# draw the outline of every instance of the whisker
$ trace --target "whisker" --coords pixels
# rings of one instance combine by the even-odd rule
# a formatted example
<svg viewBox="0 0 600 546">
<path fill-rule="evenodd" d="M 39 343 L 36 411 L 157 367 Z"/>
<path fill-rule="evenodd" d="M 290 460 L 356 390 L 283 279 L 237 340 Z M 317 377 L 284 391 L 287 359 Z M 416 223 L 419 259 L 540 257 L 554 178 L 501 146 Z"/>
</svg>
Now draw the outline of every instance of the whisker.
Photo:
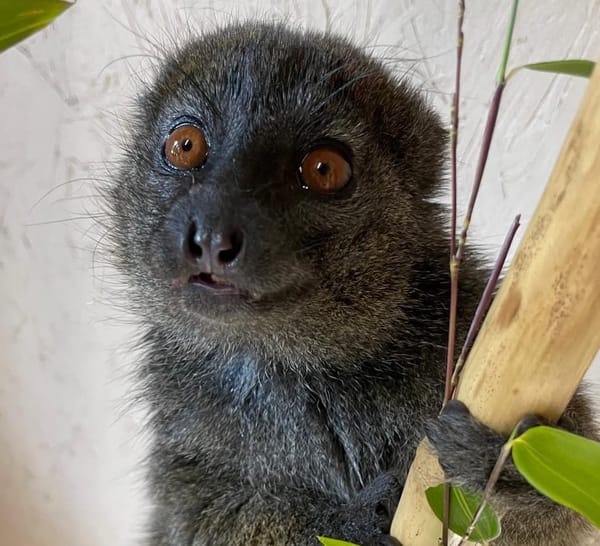
<svg viewBox="0 0 600 546">
<path fill-rule="evenodd" d="M 106 70 L 115 64 L 123 61 L 127 61 L 134 58 L 144 58 L 151 59 L 160 63 L 162 59 L 157 55 L 149 53 L 138 53 L 136 54 L 131 54 L 122 56 L 112 60 L 107 63 L 99 72 L 97 78 L 101 77 Z"/>
<path fill-rule="evenodd" d="M 30 223 L 24 224 L 25 227 L 37 227 L 49 225 L 66 223 L 73 222 L 88 220 L 93 220 L 101 216 L 90 215 L 88 216 L 85 215 L 81 216 L 61 219 L 49 220 L 49 221 Z"/>
<path fill-rule="evenodd" d="M 108 179 L 106 179 L 95 177 L 80 177 L 71 179 L 61 183 L 53 187 L 47 191 L 36 201 L 32 204 L 29 210 L 30 213 L 45 199 L 50 195 L 59 189 L 74 183 L 83 182 L 108 182 Z"/>
<path fill-rule="evenodd" d="M 316 106 L 315 110 L 319 110 L 327 104 L 331 100 L 340 93 L 351 86 L 357 82 L 379 73 L 379 69 L 372 69 L 351 79 L 335 90 L 327 97 Z"/>
</svg>

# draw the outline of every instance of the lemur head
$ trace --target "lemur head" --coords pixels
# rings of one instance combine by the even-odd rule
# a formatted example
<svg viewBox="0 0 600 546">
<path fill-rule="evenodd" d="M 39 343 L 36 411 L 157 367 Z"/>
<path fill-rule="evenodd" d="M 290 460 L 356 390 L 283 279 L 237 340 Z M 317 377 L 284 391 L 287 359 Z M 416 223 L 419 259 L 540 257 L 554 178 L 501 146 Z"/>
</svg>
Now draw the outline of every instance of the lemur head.
<svg viewBox="0 0 600 546">
<path fill-rule="evenodd" d="M 407 82 L 394 78 L 384 66 L 344 40 L 313 32 L 292 31 L 282 26 L 248 23 L 227 27 L 188 43 L 164 61 L 155 80 L 138 100 L 136 114 L 129 129 L 121 168 L 108 194 L 113 221 L 112 236 L 118 267 L 125 273 L 132 289 L 132 307 L 147 321 L 184 343 L 268 349 L 274 359 L 333 358 L 341 361 L 350 355 L 366 354 L 387 341 L 402 320 L 410 294 L 416 259 L 441 232 L 430 198 L 439 190 L 446 136 L 436 115 Z"/>
</svg>

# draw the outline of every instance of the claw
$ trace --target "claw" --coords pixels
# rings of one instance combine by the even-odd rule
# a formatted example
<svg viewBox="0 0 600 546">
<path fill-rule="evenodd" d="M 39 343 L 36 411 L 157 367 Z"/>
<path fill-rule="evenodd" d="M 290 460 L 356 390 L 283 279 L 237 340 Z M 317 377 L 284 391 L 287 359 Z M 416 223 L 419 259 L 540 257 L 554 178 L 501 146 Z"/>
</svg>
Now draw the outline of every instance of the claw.
<svg viewBox="0 0 600 546">
<path fill-rule="evenodd" d="M 534 415 L 528 415 L 519 422 L 517 432 L 517 436 L 522 434 L 531 428 L 545 424 L 538 416 Z"/>
<path fill-rule="evenodd" d="M 456 416 L 466 416 L 470 415 L 470 411 L 464 403 L 458 400 L 449 400 L 443 408 L 441 414 L 441 415 Z"/>
</svg>

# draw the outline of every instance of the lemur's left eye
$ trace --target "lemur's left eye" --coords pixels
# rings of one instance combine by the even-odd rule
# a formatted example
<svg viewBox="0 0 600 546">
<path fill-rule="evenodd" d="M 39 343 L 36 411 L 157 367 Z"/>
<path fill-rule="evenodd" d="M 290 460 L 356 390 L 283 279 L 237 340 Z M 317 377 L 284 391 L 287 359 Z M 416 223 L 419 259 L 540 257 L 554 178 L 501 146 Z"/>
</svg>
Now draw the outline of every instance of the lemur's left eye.
<svg viewBox="0 0 600 546">
<path fill-rule="evenodd" d="M 352 175 L 352 169 L 350 164 L 346 158 L 340 153 L 331 147 L 321 147 L 311 151 L 304 157 L 299 168 L 299 172 L 303 182 L 307 188 L 320 193 L 329 193 L 338 191 L 348 184 Z"/>
<path fill-rule="evenodd" d="M 166 160 L 173 168 L 186 170 L 198 168 L 203 165 L 208 154 L 208 145 L 204 133 L 200 128 L 193 124 L 181 124 L 174 128 L 168 136 L 164 145 L 164 156 Z"/>
</svg>

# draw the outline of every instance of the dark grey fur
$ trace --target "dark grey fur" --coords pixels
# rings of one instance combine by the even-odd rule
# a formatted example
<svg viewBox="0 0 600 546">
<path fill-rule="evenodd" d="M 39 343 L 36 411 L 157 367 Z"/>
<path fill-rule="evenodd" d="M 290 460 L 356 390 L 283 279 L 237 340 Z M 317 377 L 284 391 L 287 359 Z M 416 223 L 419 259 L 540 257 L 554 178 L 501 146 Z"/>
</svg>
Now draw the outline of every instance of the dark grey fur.
<svg viewBox="0 0 600 546">
<path fill-rule="evenodd" d="M 189 43 L 165 60 L 157 78 L 140 99 L 130 130 L 120 173 L 108 196 L 113 222 L 111 234 L 116 262 L 130 283 L 132 311 L 140 317 L 145 353 L 138 376 L 151 410 L 150 425 L 154 435 L 148 472 L 154 506 L 148 541 L 151 546 L 252 545 L 316 545 L 316 535 L 327 535 L 367 545 L 385 544 L 391 516 L 416 445 L 441 404 L 449 296 L 447 231 L 444 209 L 430 199 L 443 187 L 446 135 L 437 116 L 406 81 L 395 79 L 378 63 L 341 39 L 266 25 L 250 24 L 228 27 Z M 181 254 L 181 235 L 194 214 L 216 229 L 232 222 L 244 229 L 246 249 L 243 260 L 229 278 L 252 296 L 238 302 L 208 297 L 200 287 L 174 285 L 173 280 L 194 273 Z M 501 544 L 538 545 L 574 545 L 584 524 L 575 516 L 536 495 L 512 474 L 500 484 L 499 503 L 512 502 Z M 452 411 L 429 424 L 429 433 L 451 478 L 475 489 L 481 489 L 502 439 L 470 419 L 468 413 Z M 353 180 L 339 195 L 324 197 L 302 190 L 296 174 L 302 155 L 320 138 L 343 142 L 352 156 Z M 162 155 L 163 141 L 174 123 L 183 116 L 200 120 L 211 146 L 206 166 L 194 173 L 169 170 Z M 468 258 L 462 272 L 459 332 L 463 335 L 481 291 L 483 273 L 474 259 Z M 580 430 L 590 430 L 590 417 L 582 401 L 574 417 Z"/>
</svg>

